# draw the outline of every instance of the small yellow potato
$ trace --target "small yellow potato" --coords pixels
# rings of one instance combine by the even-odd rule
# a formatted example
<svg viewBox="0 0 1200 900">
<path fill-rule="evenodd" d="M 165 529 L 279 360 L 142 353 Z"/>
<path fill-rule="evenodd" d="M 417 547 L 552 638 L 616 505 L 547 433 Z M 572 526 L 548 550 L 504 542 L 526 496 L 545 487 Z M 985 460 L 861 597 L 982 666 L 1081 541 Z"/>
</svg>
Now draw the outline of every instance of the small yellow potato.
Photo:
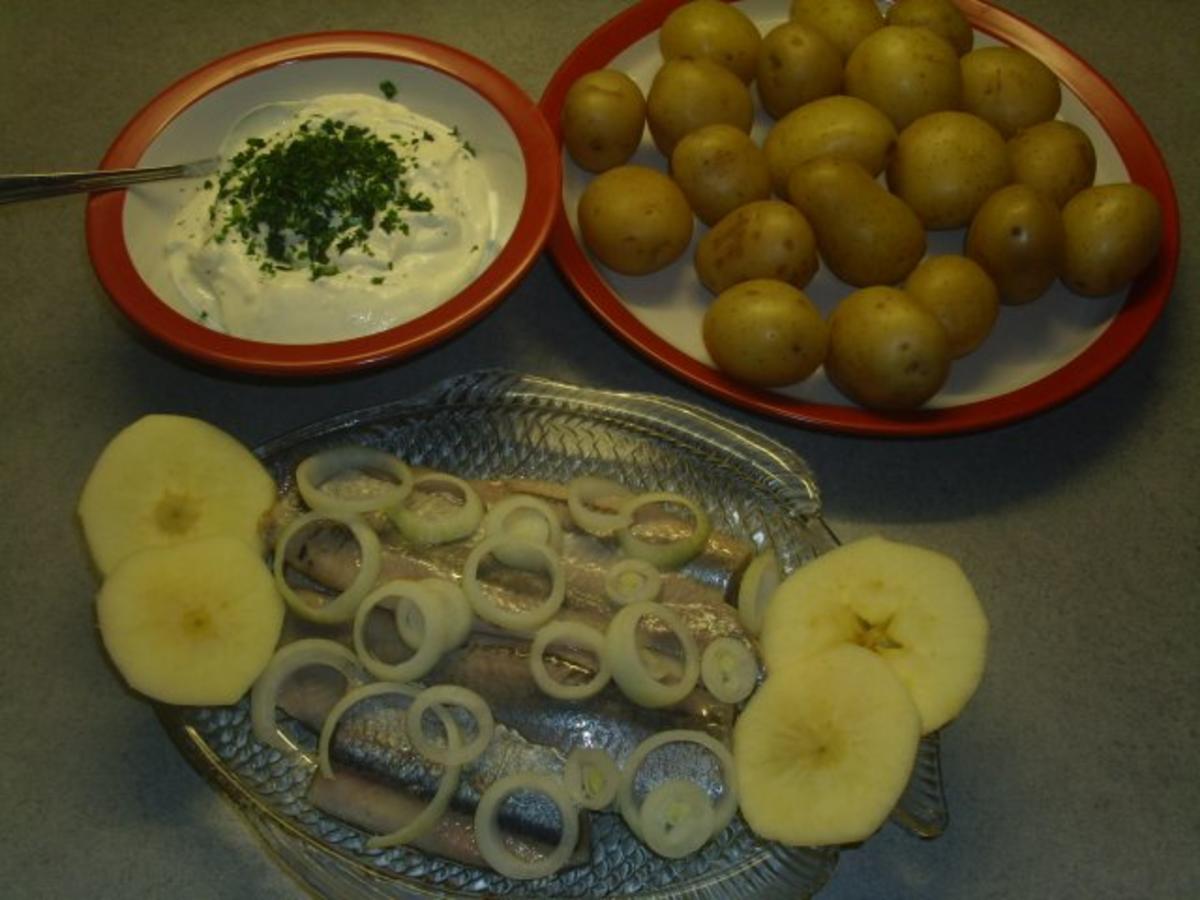
<svg viewBox="0 0 1200 900">
<path fill-rule="evenodd" d="M 757 66 L 756 88 L 764 109 L 776 120 L 794 109 L 819 98 L 837 94 L 842 88 L 843 60 L 836 48 L 817 30 L 800 22 L 786 22 L 771 30 L 763 39 Z"/>
<path fill-rule="evenodd" d="M 1093 183 L 1097 164 L 1094 146 L 1086 133 L 1074 124 L 1059 120 L 1049 120 L 1022 130 L 1007 143 L 1008 155 L 1013 180 L 1039 189 L 1061 207 L 1078 192 Z"/>
<path fill-rule="evenodd" d="M 763 146 L 775 191 L 782 196 L 786 196 L 788 179 L 793 169 L 807 160 L 826 155 L 838 156 L 853 160 L 875 177 L 885 169 L 892 154 L 897 138 L 896 129 L 889 118 L 866 101 L 843 95 L 836 95 L 815 100 L 794 110 L 775 123 L 767 135 Z"/>
<path fill-rule="evenodd" d="M 958 228 L 968 224 L 987 197 L 1009 182 L 1010 174 L 1004 138 L 991 125 L 976 116 L 956 111 L 941 111 L 919 118 L 900 133 L 887 173 L 888 187 L 914 210 L 926 228 L 937 230 Z"/>
<path fill-rule="evenodd" d="M 738 284 L 721 293 L 707 310 L 703 323 L 704 343 L 718 368 L 733 379 L 761 387 L 776 387 L 798 382 L 808 377 L 820 366 L 825 356 L 828 337 L 828 327 L 816 306 L 801 290 L 785 282 L 768 279 L 756 279 Z"/>
<path fill-rule="evenodd" d="M 682 191 L 669 176 L 644 166 L 624 165 L 600 174 L 586 187 L 578 203 L 578 220 L 584 244 L 607 267 L 622 274 L 643 275 L 662 269 L 680 256 L 690 243 L 694 225 L 692 212 Z"/>
<path fill-rule="evenodd" d="M 766 277 L 804 288 L 817 271 L 819 264 L 814 233 L 804 215 L 792 205 L 779 200 L 760 200 L 738 208 L 722 219 L 699 241 L 695 256 L 695 266 L 701 282 L 716 295 L 737 283 Z"/>
<path fill-rule="evenodd" d="M 709 59 L 729 69 L 745 83 L 750 83 L 755 76 L 761 38 L 758 28 L 748 16 L 737 7 L 717 0 L 691 0 L 672 11 L 663 23 L 659 33 L 659 45 L 664 60 L 682 57 Z"/>
<path fill-rule="evenodd" d="M 978 348 L 992 331 L 999 312 L 999 291 L 989 275 L 978 263 L 962 255 L 948 254 L 929 257 L 922 261 L 906 280 L 903 289 L 915 300 L 935 314 L 946 332 L 952 358 L 961 358 Z"/>
<path fill-rule="evenodd" d="M 749 134 L 753 122 L 754 110 L 753 99 L 747 86 L 728 69 L 708 59 L 675 58 L 665 62 L 653 79 L 647 98 L 647 121 L 656 146 L 668 159 L 679 140 L 687 134 L 703 126 L 718 123 L 729 124 Z"/>
<path fill-rule="evenodd" d="M 1022 129 L 1055 118 L 1061 103 L 1061 88 L 1057 77 L 1040 61 L 1026 51 L 1011 47 L 991 46 L 975 49 L 961 58 L 963 109 L 988 121 L 1007 139 Z"/>
<path fill-rule="evenodd" d="M 1028 185 L 1014 184 L 1002 188 L 987 199 L 972 221 L 965 240 L 965 254 L 980 264 L 996 283 L 1002 302 L 1012 305 L 1028 303 L 1040 297 L 1055 280 L 1063 258 L 1065 236 L 1061 212 L 1051 199 Z"/>
<path fill-rule="evenodd" d="M 884 25 L 884 19 L 874 0 L 792 0 L 789 16 L 791 20 L 804 22 L 819 31 L 836 47 L 843 58 L 847 58 L 862 39 Z"/>
<path fill-rule="evenodd" d="M 827 156 L 804 162 L 794 170 L 789 181 L 789 199 L 805 216 L 814 230 L 821 259 L 838 278 L 851 285 L 862 286 L 898 283 L 910 273 L 925 254 L 926 235 L 918 218 L 904 202 L 889 192 L 863 168 L 850 160 Z"/>
<path fill-rule="evenodd" d="M 855 49 L 845 65 L 844 80 L 846 93 L 867 101 L 888 115 L 898 129 L 902 129 L 919 117 L 936 111 L 959 108 L 961 98 L 961 79 L 959 59 L 951 45 L 928 29 L 889 25 L 870 34 Z"/>
<path fill-rule="evenodd" d="M 974 32 L 966 18 L 952 0 L 899 0 L 890 6 L 885 16 L 886 24 L 927 28 L 948 42 L 960 57 L 973 49 Z"/>
<path fill-rule="evenodd" d="M 951 359 L 946 332 L 935 315 L 902 290 L 885 286 L 872 286 L 852 293 L 839 303 L 830 317 L 829 343 L 825 361 L 825 371 L 835 386 L 850 399 L 863 406 L 883 411 L 915 409 L 931 399 L 944 384 L 949 374 Z"/>
<path fill-rule="evenodd" d="M 718 123 L 700 128 L 683 137 L 672 152 L 670 166 L 672 176 L 680 186 L 697 216 L 707 225 L 713 225 L 733 210 L 749 202 L 768 198 L 771 194 L 771 182 L 764 152 L 747 134 L 734 126 Z"/>
<path fill-rule="evenodd" d="M 606 69 L 588 73 L 580 77 L 569 89 L 565 98 L 562 115 L 562 127 L 564 144 L 572 159 L 583 168 L 591 172 L 601 172 L 627 162 L 638 148 L 644 131 L 646 104 L 640 89 L 628 76 L 619 71 Z"/>
<path fill-rule="evenodd" d="M 1085 188 L 1068 201 L 1062 212 L 1065 234 L 1065 251 L 1061 277 L 1067 288 L 1075 293 L 1086 296 L 1105 296 L 1121 289 L 1147 268 L 1157 254 L 1162 235 L 1162 217 L 1160 205 L 1154 195 L 1140 185 L 1121 183 Z"/>
</svg>

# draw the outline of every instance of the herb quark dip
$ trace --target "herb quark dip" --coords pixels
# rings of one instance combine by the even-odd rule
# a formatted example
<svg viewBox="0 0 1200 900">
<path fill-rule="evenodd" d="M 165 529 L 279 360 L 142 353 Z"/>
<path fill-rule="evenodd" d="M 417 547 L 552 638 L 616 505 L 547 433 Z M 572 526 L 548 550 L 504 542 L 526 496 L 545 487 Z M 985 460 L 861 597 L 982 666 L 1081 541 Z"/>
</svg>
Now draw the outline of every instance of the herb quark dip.
<svg viewBox="0 0 1200 900">
<path fill-rule="evenodd" d="M 226 138 L 219 173 L 206 179 L 175 220 L 167 239 L 168 268 L 175 284 L 201 323 L 236 336 L 277 343 L 311 343 L 352 338 L 384 330 L 423 315 L 465 287 L 495 256 L 497 201 L 473 147 L 457 128 L 417 114 L 401 103 L 364 94 L 336 94 L 304 102 L 277 103 L 254 110 Z"/>
</svg>

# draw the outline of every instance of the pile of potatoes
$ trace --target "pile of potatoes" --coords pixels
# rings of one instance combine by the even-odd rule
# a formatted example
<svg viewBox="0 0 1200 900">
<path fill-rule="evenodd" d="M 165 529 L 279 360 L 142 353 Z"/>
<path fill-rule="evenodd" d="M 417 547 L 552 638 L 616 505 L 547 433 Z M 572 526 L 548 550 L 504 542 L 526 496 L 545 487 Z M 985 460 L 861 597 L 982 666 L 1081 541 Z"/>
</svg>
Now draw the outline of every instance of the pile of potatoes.
<svg viewBox="0 0 1200 900">
<path fill-rule="evenodd" d="M 703 322 L 704 343 L 717 366 L 735 380 L 766 388 L 801 382 L 823 365 L 831 382 L 853 402 L 878 410 L 909 410 L 925 403 L 946 383 L 952 361 L 981 346 L 1004 304 L 1031 303 L 1059 279 L 1072 293 L 1107 296 L 1132 281 L 1155 257 L 1161 236 L 1161 213 L 1153 194 L 1131 183 L 1094 186 L 1096 153 L 1085 131 L 1055 118 L 1061 102 L 1061 85 L 1044 63 L 1012 47 L 973 47 L 973 31 L 952 0 L 899 0 L 882 13 L 873 0 L 791 0 L 789 21 L 763 34 L 738 7 L 716 0 L 692 0 L 673 10 L 658 33 L 663 62 L 646 94 L 624 73 L 609 69 L 587 73 L 569 88 L 562 112 L 563 143 L 576 164 L 594 174 L 578 202 L 578 222 L 584 244 L 605 267 L 627 275 L 649 274 L 676 262 L 691 243 L 697 217 L 705 229 L 693 260 L 701 283 L 715 295 Z M 825 318 L 803 290 L 822 264 L 852 290 Z M 966 229 L 962 255 L 926 256 L 928 230 Z M 647 126 L 670 171 L 629 164 Z M 750 137 L 757 100 L 774 122 L 761 147 Z"/>
</svg>

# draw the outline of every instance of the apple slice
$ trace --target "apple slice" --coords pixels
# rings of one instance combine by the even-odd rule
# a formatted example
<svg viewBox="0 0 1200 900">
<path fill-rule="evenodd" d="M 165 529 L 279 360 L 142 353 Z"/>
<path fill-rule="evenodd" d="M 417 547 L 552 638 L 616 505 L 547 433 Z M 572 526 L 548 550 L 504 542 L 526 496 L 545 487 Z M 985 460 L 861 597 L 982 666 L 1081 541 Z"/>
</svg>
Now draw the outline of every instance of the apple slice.
<svg viewBox="0 0 1200 900">
<path fill-rule="evenodd" d="M 797 846 L 817 846 L 851 843 L 867 839 L 886 819 L 906 787 L 914 763 L 920 732 L 920 719 L 910 696 L 889 666 L 869 651 L 851 644 L 843 644 L 772 671 L 735 722 L 733 747 L 742 815 L 753 832 L 766 839 Z"/>
<path fill-rule="evenodd" d="M 932 732 L 955 717 L 973 695 L 981 679 L 986 659 L 988 621 L 969 581 L 955 560 L 931 550 L 874 536 L 843 545 L 797 570 L 780 585 L 767 608 L 761 637 L 764 662 L 769 672 L 844 643 L 859 645 L 879 655 L 892 668 L 910 692 L 921 716 L 922 733 Z"/>
<path fill-rule="evenodd" d="M 132 688 L 153 699 L 180 705 L 220 705 L 236 703 L 268 664 L 278 642 L 284 618 L 284 603 L 276 591 L 271 573 L 259 553 L 239 539 L 218 536 L 137 551 L 123 559 L 106 578 L 97 597 L 97 613 L 101 638 L 114 664 Z"/>
<path fill-rule="evenodd" d="M 147 547 L 168 545 L 199 537 L 226 534 L 257 546 L 259 518 L 271 507 L 277 493 L 274 481 L 257 458 L 233 437 L 202 420 L 174 415 L 147 415 L 120 431 L 103 450 L 84 486 L 78 508 L 87 544 L 100 574 L 107 574 L 124 556 Z"/>
</svg>

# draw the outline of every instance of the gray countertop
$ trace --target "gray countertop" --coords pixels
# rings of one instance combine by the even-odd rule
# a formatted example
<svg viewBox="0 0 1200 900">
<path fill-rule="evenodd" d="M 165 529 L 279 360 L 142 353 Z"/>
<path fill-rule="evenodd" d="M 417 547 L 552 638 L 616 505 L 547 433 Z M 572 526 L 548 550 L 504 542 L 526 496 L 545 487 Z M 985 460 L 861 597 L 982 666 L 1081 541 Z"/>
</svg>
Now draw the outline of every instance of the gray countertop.
<svg viewBox="0 0 1200 900">
<path fill-rule="evenodd" d="M 152 410 L 201 416 L 252 445 L 311 420 L 400 397 L 468 368 L 503 366 L 599 386 L 658 392 L 723 412 L 791 445 L 811 462 L 823 489 L 828 520 L 844 539 L 878 531 L 957 556 L 978 587 L 994 627 L 986 682 L 964 715 L 945 730 L 942 755 L 952 825 L 942 838 L 924 843 L 889 825 L 860 848 L 846 852 L 823 898 L 1182 898 L 1200 895 L 1200 781 L 1195 770 L 1200 722 L 1200 494 L 1195 483 L 1200 464 L 1200 287 L 1186 237 L 1200 215 L 1195 91 L 1200 23 L 1191 2 L 1006 0 L 1006 7 L 1049 31 L 1094 65 L 1137 109 L 1168 159 L 1182 211 L 1186 248 L 1171 303 L 1143 346 L 1101 384 L 1063 407 L 1000 430 L 942 440 L 875 440 L 810 431 L 732 409 L 682 384 L 624 346 L 589 314 L 545 257 L 496 311 L 446 344 L 411 361 L 351 378 L 304 383 L 237 378 L 186 363 L 143 342 L 112 309 L 88 262 L 80 197 L 0 208 L 0 489 L 7 526 L 1 531 L 0 719 L 7 729 L 0 750 L 0 895 L 28 897 L 296 898 L 303 890 L 268 857 L 228 804 L 180 757 L 148 707 L 124 690 L 103 656 L 90 603 L 95 587 L 73 516 L 80 486 L 99 450 L 120 427 Z M 536 98 L 569 50 L 627 3 L 616 0 L 517 0 L 502 5 L 479 0 L 194 2 L 6 0 L 0 19 L 0 172 L 92 167 L 129 117 L 163 86 L 220 54 L 286 34 L 340 28 L 405 31 L 456 45 L 498 66 Z"/>
</svg>

